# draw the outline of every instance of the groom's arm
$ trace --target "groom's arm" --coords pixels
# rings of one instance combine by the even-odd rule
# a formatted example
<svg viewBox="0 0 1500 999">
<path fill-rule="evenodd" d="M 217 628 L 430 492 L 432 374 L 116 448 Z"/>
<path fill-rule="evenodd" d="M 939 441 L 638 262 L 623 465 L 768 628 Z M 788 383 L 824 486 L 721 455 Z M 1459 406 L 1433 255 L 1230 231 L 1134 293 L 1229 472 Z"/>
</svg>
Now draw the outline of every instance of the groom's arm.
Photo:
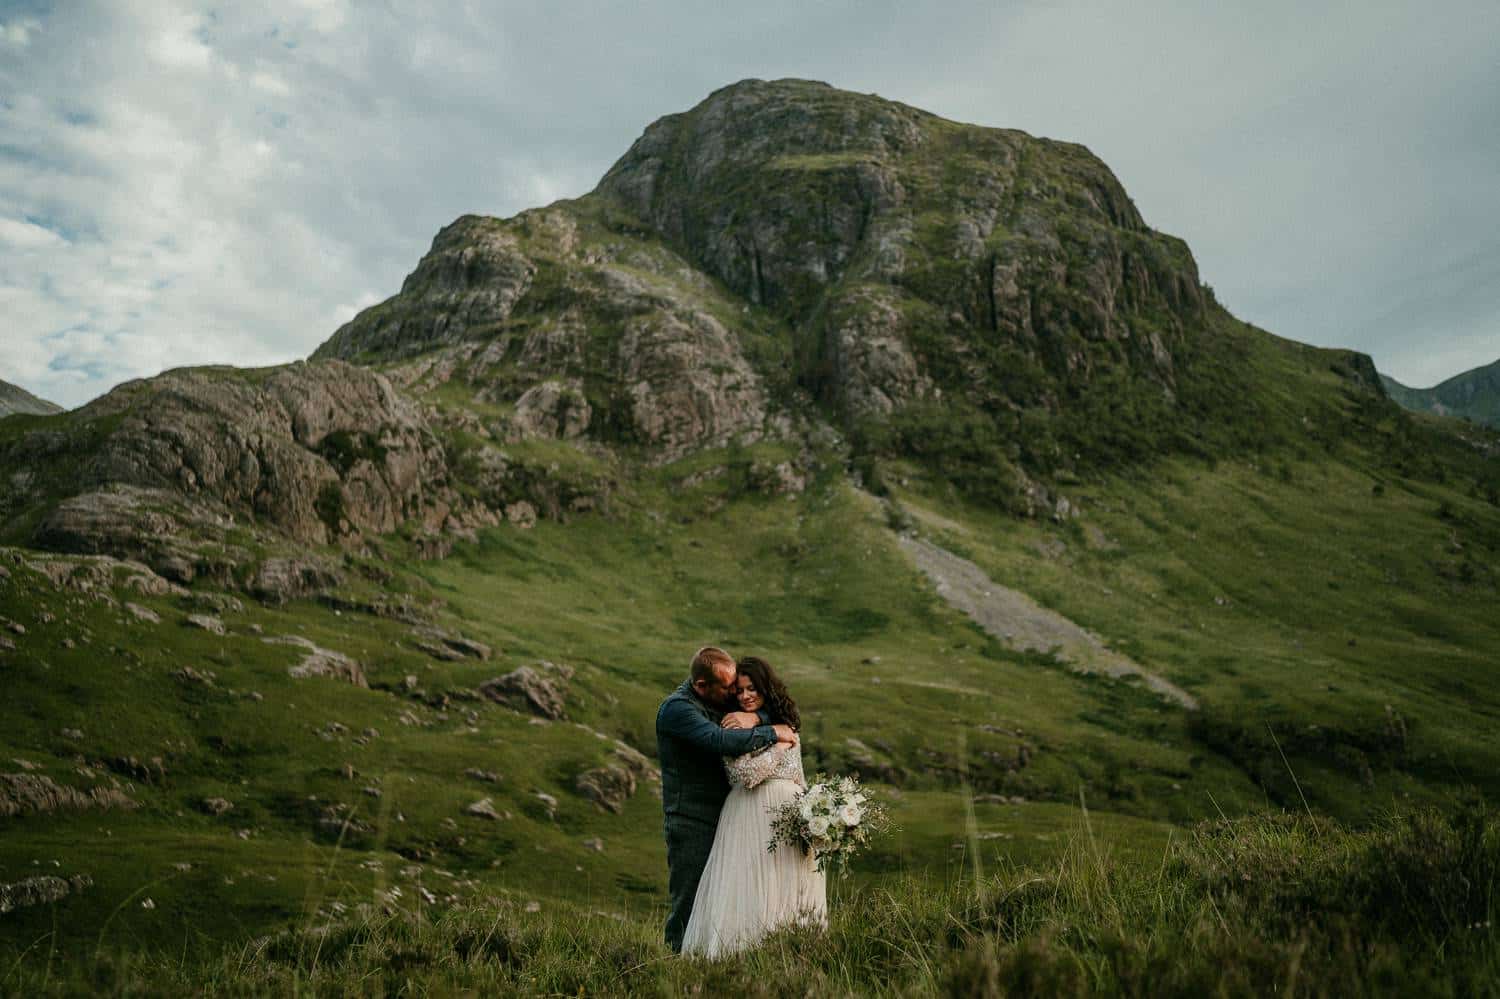
<svg viewBox="0 0 1500 999">
<path fill-rule="evenodd" d="M 743 719 L 751 716 L 749 712 L 732 712 L 724 716 L 721 727 L 732 729 L 744 729 L 757 727 L 746 723 Z M 763 707 L 754 713 L 754 718 L 758 719 L 757 725 L 770 725 L 774 722 L 769 709 Z"/>
<path fill-rule="evenodd" d="M 658 732 L 678 737 L 717 755 L 724 756 L 736 756 L 766 747 L 778 741 L 774 728 L 767 724 L 750 729 L 724 729 L 715 724 L 683 700 L 672 700 L 662 708 L 657 721 Z"/>
</svg>

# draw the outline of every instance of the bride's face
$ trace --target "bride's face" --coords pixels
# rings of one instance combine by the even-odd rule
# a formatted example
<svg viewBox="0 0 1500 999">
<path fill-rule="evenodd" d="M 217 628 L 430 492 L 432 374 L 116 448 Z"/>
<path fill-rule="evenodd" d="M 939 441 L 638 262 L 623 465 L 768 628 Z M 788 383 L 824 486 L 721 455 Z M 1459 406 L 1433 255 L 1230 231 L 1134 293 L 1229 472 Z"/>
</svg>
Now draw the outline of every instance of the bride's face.
<svg viewBox="0 0 1500 999">
<path fill-rule="evenodd" d="M 750 677 L 744 674 L 740 674 L 737 679 L 737 698 L 740 709 L 744 711 L 751 712 L 759 710 L 764 705 L 764 698 L 756 689 Z"/>
</svg>

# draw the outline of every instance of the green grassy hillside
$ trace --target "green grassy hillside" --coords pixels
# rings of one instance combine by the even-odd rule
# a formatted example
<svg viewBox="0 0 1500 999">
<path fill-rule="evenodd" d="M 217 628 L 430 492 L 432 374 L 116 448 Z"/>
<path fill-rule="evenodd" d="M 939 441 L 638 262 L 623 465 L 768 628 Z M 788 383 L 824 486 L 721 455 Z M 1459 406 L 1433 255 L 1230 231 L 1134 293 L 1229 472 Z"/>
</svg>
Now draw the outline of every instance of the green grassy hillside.
<svg viewBox="0 0 1500 999">
<path fill-rule="evenodd" d="M 651 922 L 574 903 L 539 905 L 494 898 L 450 913 L 395 906 L 263 937 L 200 965 L 170 955 L 96 952 L 80 960 L 14 966 L 5 981 L 26 992 L 311 995 L 390 994 L 678 995 L 722 991 L 753 995 L 1129 996 L 1393 994 L 1491 995 L 1500 971 L 1500 942 L 1493 930 L 1500 846 L 1492 816 L 1471 804 L 1448 815 L 1431 811 L 1397 812 L 1361 833 L 1297 815 L 1202 823 L 1147 860 L 1119 856 L 1082 814 L 1056 857 L 987 874 L 977 869 L 941 883 L 899 877 L 877 886 L 834 883 L 828 931 L 782 930 L 749 952 L 718 959 L 665 959 Z"/>
<path fill-rule="evenodd" d="M 745 455 L 721 450 L 639 476 L 605 514 L 484 531 L 441 562 L 420 561 L 394 536 L 369 557 L 344 556 L 354 582 L 332 601 L 228 607 L 222 637 L 183 623 L 213 597 L 135 594 L 117 569 L 112 592 L 90 594 L 55 585 L 24 565 L 41 557 L 13 548 L 0 590 L 0 615 L 24 628 L 2 661 L 12 708 L 0 744 L 7 771 L 45 775 L 65 786 L 115 785 L 141 807 L 0 818 L 0 884 L 43 874 L 92 876 L 93 886 L 60 902 L 4 915 L 4 948 L 26 968 L 45 951 L 214 953 L 222 943 L 329 918 L 384 899 L 448 912 L 490 897 L 552 905 L 561 900 L 653 921 L 666 887 L 659 808 L 648 778 L 619 814 L 604 813 L 575 790 L 577 774 L 612 759 L 613 738 L 651 754 L 653 708 L 705 641 L 769 657 L 802 702 L 812 765 L 871 774 L 891 799 L 898 829 L 859 865 L 857 883 L 877 887 L 893 877 L 945 879 L 967 864 L 1047 863 L 1087 802 L 1097 834 L 1122 856 L 1157 854 L 1178 825 L 1207 816 L 1310 809 L 1361 825 L 1397 803 L 1442 803 L 1471 788 L 1493 796 L 1500 763 L 1494 672 L 1497 528 L 1495 506 L 1463 485 L 1374 476 L 1351 465 L 1312 460 L 1176 462 L 1076 487 L 1085 516 L 1062 523 L 1019 521 L 965 502 L 918 466 L 882 466 L 890 505 L 852 487 L 832 452 L 808 490 L 795 498 L 745 495 L 735 477 Z M 1195 695 L 1202 708 L 1185 712 L 1131 683 L 1077 674 L 1046 654 L 1011 652 L 945 603 L 898 549 L 895 527 L 910 527 L 1072 619 Z M 565 721 L 547 722 L 473 696 L 482 681 L 543 659 L 571 667 Z M 438 662 L 415 647 L 411 625 L 356 610 L 386 598 L 431 611 L 434 624 L 494 646 L 493 661 Z M 287 674 L 303 652 L 264 638 L 300 637 L 363 662 L 371 688 Z M 464 813 L 483 796 L 505 817 L 496 822 Z M 139 622 L 116 601 L 149 608 L 162 623 Z M 212 817 L 202 802 L 219 796 L 235 807 Z"/>
</svg>

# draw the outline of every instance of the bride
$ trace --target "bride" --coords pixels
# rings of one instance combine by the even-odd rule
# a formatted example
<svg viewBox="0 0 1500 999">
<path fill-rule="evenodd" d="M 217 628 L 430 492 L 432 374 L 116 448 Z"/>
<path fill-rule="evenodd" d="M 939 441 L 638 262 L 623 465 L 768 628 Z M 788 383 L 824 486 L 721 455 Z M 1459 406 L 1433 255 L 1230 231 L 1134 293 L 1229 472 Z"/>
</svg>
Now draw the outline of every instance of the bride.
<svg viewBox="0 0 1500 999">
<path fill-rule="evenodd" d="M 799 746 L 780 743 L 763 750 L 724 760 L 732 788 L 721 811 L 712 848 L 697 891 L 682 945 L 683 953 L 715 957 L 749 947 L 771 930 L 790 923 L 826 925 L 825 875 L 816 870 L 814 859 L 794 846 L 781 845 L 769 853 L 771 813 L 806 789 Z M 737 699 L 742 712 L 769 711 L 773 720 L 798 729 L 801 723 L 796 705 L 765 659 L 746 657 L 737 662 Z"/>
</svg>

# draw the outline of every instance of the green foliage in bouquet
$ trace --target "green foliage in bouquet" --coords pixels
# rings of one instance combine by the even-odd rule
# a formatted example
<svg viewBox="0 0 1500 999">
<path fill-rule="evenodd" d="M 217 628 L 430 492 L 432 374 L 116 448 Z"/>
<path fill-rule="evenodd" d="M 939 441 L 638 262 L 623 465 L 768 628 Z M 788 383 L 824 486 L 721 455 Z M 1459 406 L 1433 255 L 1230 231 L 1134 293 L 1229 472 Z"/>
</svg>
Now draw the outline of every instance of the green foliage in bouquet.
<svg viewBox="0 0 1500 999">
<path fill-rule="evenodd" d="M 779 808 L 772 818 L 772 838 L 767 845 L 767 852 L 773 852 L 781 845 L 796 846 L 815 857 L 818 871 L 827 871 L 831 864 L 836 865 L 840 876 L 847 876 L 849 860 L 867 846 L 874 836 L 888 829 L 889 819 L 885 806 L 871 799 L 854 776 L 835 778 L 819 773 L 804 793 Z"/>
</svg>

